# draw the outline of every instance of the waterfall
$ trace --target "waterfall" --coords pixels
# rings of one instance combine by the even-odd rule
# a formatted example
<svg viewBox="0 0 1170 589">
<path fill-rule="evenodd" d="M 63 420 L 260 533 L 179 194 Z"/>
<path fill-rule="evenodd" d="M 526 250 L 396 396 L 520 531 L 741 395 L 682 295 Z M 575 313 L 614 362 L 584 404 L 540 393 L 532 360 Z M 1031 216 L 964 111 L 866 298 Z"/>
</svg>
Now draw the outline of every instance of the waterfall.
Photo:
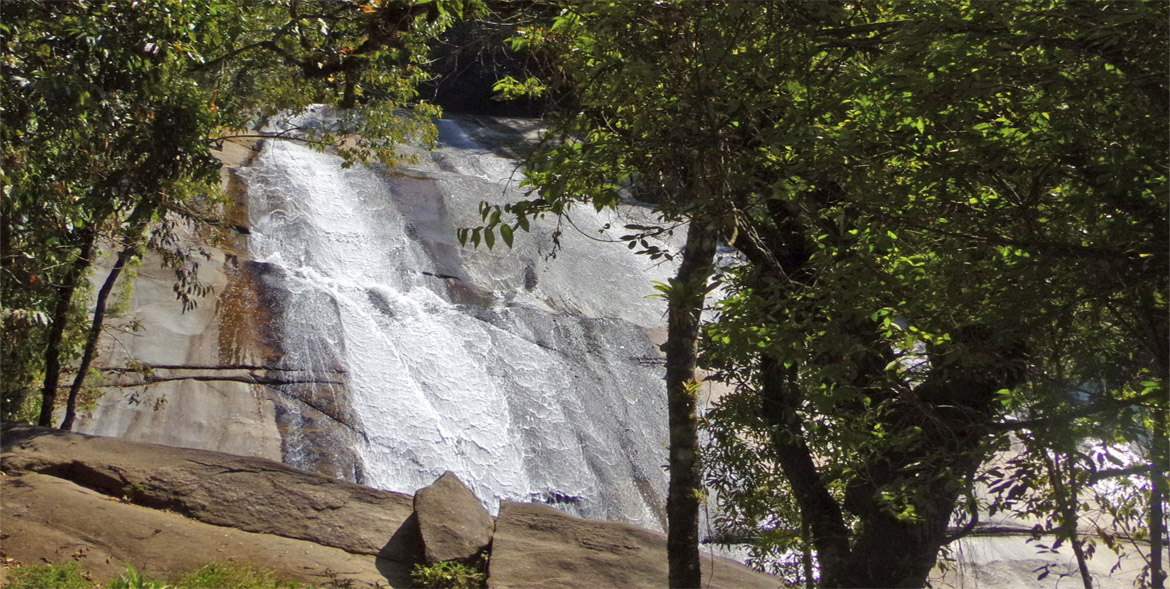
<svg viewBox="0 0 1170 589">
<path fill-rule="evenodd" d="M 514 248 L 460 248 L 454 229 L 479 224 L 478 203 L 484 200 L 501 203 L 520 198 L 518 165 L 472 139 L 466 123 L 439 120 L 441 144 L 434 152 L 420 152 L 418 164 L 342 168 L 340 158 L 288 141 L 268 141 L 252 167 L 245 172 L 251 213 L 250 256 L 267 267 L 268 287 L 279 291 L 276 329 L 283 352 L 282 369 L 309 372 L 340 384 L 314 387 L 315 404 L 350 406 L 364 485 L 411 493 L 451 469 L 494 511 L 501 499 L 546 502 L 581 516 L 662 528 L 667 435 L 662 370 L 648 331 L 664 325 L 665 302 L 650 297 L 653 281 L 667 281 L 674 267 L 635 255 L 601 228 L 633 222 L 650 223 L 647 210 L 634 206 L 598 213 L 587 207 L 572 210 L 572 225 L 550 219 L 534 223 L 532 233 L 517 233 Z M 296 464 L 297 454 L 286 451 L 286 461 Z"/>
</svg>

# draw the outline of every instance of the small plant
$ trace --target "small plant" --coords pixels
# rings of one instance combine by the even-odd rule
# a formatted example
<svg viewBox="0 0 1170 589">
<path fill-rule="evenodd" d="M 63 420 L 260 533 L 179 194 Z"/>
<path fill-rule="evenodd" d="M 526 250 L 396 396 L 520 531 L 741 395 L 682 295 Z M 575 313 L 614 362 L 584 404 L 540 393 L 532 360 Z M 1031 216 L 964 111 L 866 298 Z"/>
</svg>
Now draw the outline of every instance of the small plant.
<svg viewBox="0 0 1170 589">
<path fill-rule="evenodd" d="M 320 587 L 331 589 L 354 589 L 354 580 L 349 578 L 342 577 L 339 572 L 327 568 L 323 575 L 330 579 L 323 585 Z"/>
<path fill-rule="evenodd" d="M 122 573 L 118 578 L 110 582 L 108 586 L 109 589 L 172 589 L 172 587 L 160 581 L 147 578 L 136 571 L 131 565 L 126 564 L 126 572 Z"/>
<path fill-rule="evenodd" d="M 424 589 L 477 589 L 484 586 L 486 579 L 484 573 L 478 571 L 473 567 L 456 561 L 445 561 L 429 565 L 415 564 L 411 574 L 411 579 L 415 586 Z"/>
<path fill-rule="evenodd" d="M 122 502 L 132 503 L 137 498 L 146 494 L 147 488 L 143 483 L 132 483 L 131 484 L 124 486 L 122 490 Z M 128 573 L 136 574 L 133 568 L 129 565 L 127 565 Z"/>
</svg>

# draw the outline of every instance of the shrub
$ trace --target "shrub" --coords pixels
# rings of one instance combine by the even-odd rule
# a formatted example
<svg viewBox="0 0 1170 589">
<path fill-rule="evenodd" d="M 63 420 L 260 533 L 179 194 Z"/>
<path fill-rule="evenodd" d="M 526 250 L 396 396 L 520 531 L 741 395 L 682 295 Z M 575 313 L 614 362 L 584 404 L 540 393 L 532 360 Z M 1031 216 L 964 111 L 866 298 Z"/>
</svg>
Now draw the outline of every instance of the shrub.
<svg viewBox="0 0 1170 589">
<path fill-rule="evenodd" d="M 486 579 L 485 575 L 469 565 L 452 561 L 445 561 L 429 565 L 418 564 L 414 566 L 411 575 L 412 582 L 418 587 L 424 589 L 477 589 L 484 586 Z"/>
<path fill-rule="evenodd" d="M 213 563 L 186 574 L 172 584 L 144 576 L 127 563 L 125 572 L 105 585 L 100 585 L 81 570 L 76 562 L 27 566 L 16 566 L 8 570 L 9 576 L 5 589 L 92 589 L 103 586 L 109 589 L 300 589 L 303 585 L 279 577 L 274 572 L 241 565 Z M 334 578 L 322 587 L 342 588 L 346 586 L 346 580 Z"/>
<path fill-rule="evenodd" d="M 131 565 L 127 564 L 126 571 L 108 585 L 109 589 L 173 589 L 171 586 L 159 581 L 144 576 L 137 572 Z"/>
<path fill-rule="evenodd" d="M 70 562 L 63 564 L 51 564 L 24 566 L 14 568 L 9 571 L 10 578 L 7 586 L 11 589 L 89 589 L 93 586 L 93 582 L 85 577 L 77 563 Z"/>
<path fill-rule="evenodd" d="M 175 583 L 178 587 L 194 589 L 218 589 L 222 588 L 245 589 L 294 589 L 301 586 L 297 583 L 281 579 L 273 572 L 245 566 L 217 563 L 212 563 L 184 576 Z"/>
</svg>

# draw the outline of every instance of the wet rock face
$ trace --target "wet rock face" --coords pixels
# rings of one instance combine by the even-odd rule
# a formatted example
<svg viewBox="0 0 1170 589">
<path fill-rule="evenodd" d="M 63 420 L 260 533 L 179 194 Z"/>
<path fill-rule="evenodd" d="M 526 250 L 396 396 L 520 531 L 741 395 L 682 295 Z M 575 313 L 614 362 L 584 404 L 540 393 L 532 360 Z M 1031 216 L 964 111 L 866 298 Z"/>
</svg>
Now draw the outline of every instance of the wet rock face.
<svg viewBox="0 0 1170 589">
<path fill-rule="evenodd" d="M 126 323 L 141 322 L 141 332 L 106 338 L 104 395 L 79 431 L 158 443 L 264 457 L 329 476 L 389 490 L 411 493 L 451 469 L 492 512 L 502 499 L 557 504 L 580 516 L 662 526 L 666 432 L 661 366 L 644 360 L 659 356 L 645 328 L 662 325 L 664 302 L 650 298 L 652 281 L 667 281 L 673 267 L 633 255 L 622 243 L 597 243 L 605 227 L 652 223 L 643 207 L 574 212 L 572 228 L 550 220 L 532 222 L 532 232 L 517 232 L 513 248 L 462 247 L 455 229 L 481 224 L 480 201 L 503 204 L 523 197 L 513 147 L 535 134 L 535 124 L 496 120 L 484 123 L 439 120 L 441 148 L 418 154 L 418 163 L 391 168 L 341 167 L 341 159 L 287 142 L 270 141 L 232 164 L 225 181 L 235 201 L 225 212 L 229 228 L 200 274 L 215 290 L 195 311 L 183 314 L 172 298 L 170 272 L 145 264 Z M 664 235 L 656 245 L 677 250 L 677 239 Z"/>
<path fill-rule="evenodd" d="M 278 265 L 248 260 L 243 268 L 253 286 L 251 297 L 259 311 L 253 317 L 254 321 L 244 324 L 265 347 L 273 351 L 268 360 L 264 393 L 274 404 L 275 424 L 281 435 L 281 460 L 287 464 L 350 482 L 364 483 L 361 459 L 355 451 L 360 442 L 359 421 L 349 400 L 347 371 L 323 339 L 332 335 L 322 331 L 315 340 L 300 344 L 316 360 L 312 363 L 286 362 L 288 342 L 284 339 L 281 320 L 296 295 L 288 290 L 286 272 Z M 293 354 L 303 354 L 304 350 L 294 350 Z"/>
<path fill-rule="evenodd" d="M 582 516 L 661 526 L 666 434 L 661 367 L 640 360 L 657 354 L 643 326 L 662 323 L 664 303 L 647 297 L 653 280 L 667 280 L 673 268 L 632 254 L 624 245 L 592 240 L 604 226 L 647 221 L 644 210 L 630 206 L 616 212 L 583 211 L 574 217 L 575 229 L 560 228 L 554 220 L 532 222 L 532 232 L 518 232 L 512 248 L 462 247 L 455 230 L 483 223 L 478 212 L 482 200 L 503 204 L 520 198 L 518 165 L 476 138 L 492 135 L 467 121 L 439 121 L 441 148 L 418 154 L 420 161 L 392 168 L 342 168 L 338 158 L 289 143 L 267 143 L 254 165 L 242 173 L 248 187 L 250 213 L 249 256 L 264 267 L 264 282 L 281 351 L 280 369 L 314 376 L 312 389 L 281 388 L 284 399 L 295 398 L 302 407 L 278 405 L 278 422 L 284 424 L 285 459 L 312 457 L 313 468 L 339 468 L 313 449 L 320 443 L 346 443 L 359 457 L 362 483 L 406 493 L 427 485 L 447 469 L 454 472 L 491 511 L 504 499 L 556 503 Z M 345 387 L 324 387 L 323 382 L 343 379 Z M 333 421 L 346 431 L 317 429 Z"/>
<path fill-rule="evenodd" d="M 230 198 L 223 211 L 225 229 L 216 233 L 187 231 L 186 247 L 201 248 L 211 256 L 200 263 L 200 279 L 214 290 L 193 310 L 183 313 L 172 292 L 173 274 L 156 256 L 148 255 L 134 284 L 128 314 L 109 320 L 116 329 L 107 333 L 96 365 L 102 376 L 97 386 L 102 396 L 80 416 L 76 431 L 173 446 L 213 450 L 272 459 L 353 483 L 363 481 L 361 461 L 355 450 L 361 438 L 354 430 L 358 421 L 348 401 L 343 369 L 309 371 L 281 364 L 286 352 L 277 320 L 288 301 L 279 268 L 252 260 L 248 254 L 248 217 L 247 186 L 242 171 L 253 164 L 260 145 L 253 144 L 228 146 L 222 154 L 224 187 Z"/>
<path fill-rule="evenodd" d="M 226 228 L 220 231 L 185 229 L 184 249 L 205 251 L 209 257 L 199 260 L 199 279 L 212 288 L 212 294 L 199 300 L 196 309 L 183 312 L 173 293 L 174 275 L 155 254 L 146 255 L 133 286 L 128 313 L 111 319 L 95 366 L 102 376 L 94 383 L 101 395 L 92 406 L 84 408 L 74 429 L 83 432 L 175 446 L 214 450 L 281 460 L 283 439 L 277 424 L 278 395 L 268 388 L 275 375 L 266 374 L 280 352 L 268 329 L 268 308 L 262 298 L 257 277 L 246 257 L 246 226 L 241 222 L 246 196 L 237 171 L 250 163 L 255 152 L 252 144 L 228 145 L 222 153 L 224 187 L 233 199 L 223 210 Z"/>
</svg>

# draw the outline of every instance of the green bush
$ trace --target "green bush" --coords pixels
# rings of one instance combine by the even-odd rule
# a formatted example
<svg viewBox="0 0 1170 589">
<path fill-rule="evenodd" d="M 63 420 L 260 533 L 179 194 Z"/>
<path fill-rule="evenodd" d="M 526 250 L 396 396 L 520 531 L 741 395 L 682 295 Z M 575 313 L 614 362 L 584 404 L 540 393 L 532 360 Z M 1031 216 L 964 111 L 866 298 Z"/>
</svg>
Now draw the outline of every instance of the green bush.
<svg viewBox="0 0 1170 589">
<path fill-rule="evenodd" d="M 487 577 L 470 565 L 451 561 L 446 561 L 429 565 L 416 564 L 412 570 L 411 579 L 415 586 L 424 589 L 477 589 L 484 586 Z"/>
<path fill-rule="evenodd" d="M 85 577 L 77 563 L 71 562 L 64 564 L 51 564 L 24 566 L 14 568 L 9 571 L 9 582 L 7 586 L 11 589 L 90 589 L 94 583 Z"/>
<path fill-rule="evenodd" d="M 172 584 L 144 576 L 131 566 L 126 564 L 126 571 L 104 586 L 108 589 L 301 589 L 301 584 L 278 577 L 274 572 L 241 565 L 213 563 L 186 574 Z M 102 586 L 86 575 L 75 562 L 63 564 L 52 564 L 15 567 L 9 570 L 9 582 L 5 587 L 11 589 L 92 589 Z M 344 587 L 346 581 L 335 579 L 322 586 L 327 587 Z"/>
<path fill-rule="evenodd" d="M 301 586 L 297 583 L 278 578 L 274 572 L 251 567 L 217 563 L 213 563 L 186 575 L 176 582 L 177 588 L 188 589 L 218 589 L 222 588 L 245 589 L 295 589 Z"/>
</svg>

